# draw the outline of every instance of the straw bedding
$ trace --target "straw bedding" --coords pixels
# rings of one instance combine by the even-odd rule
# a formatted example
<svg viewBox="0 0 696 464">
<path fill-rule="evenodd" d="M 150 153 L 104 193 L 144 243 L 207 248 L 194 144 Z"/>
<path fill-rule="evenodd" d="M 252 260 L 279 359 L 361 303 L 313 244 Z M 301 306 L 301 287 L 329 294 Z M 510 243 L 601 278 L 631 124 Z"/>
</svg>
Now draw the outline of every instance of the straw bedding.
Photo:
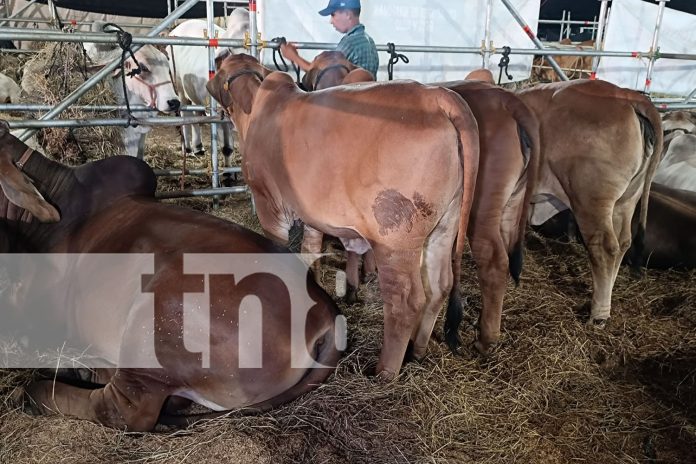
<svg viewBox="0 0 696 464">
<path fill-rule="evenodd" d="M 587 256 L 582 246 L 552 241 L 529 232 L 521 287 L 510 284 L 506 296 L 501 343 L 489 358 L 482 358 L 471 349 L 480 299 L 473 261 L 468 256 L 463 263 L 462 291 L 467 312 L 461 335 L 466 344 L 460 355 L 452 355 L 438 339 L 442 329 L 438 323 L 425 360 L 405 365 L 396 381 L 382 384 L 366 374 L 375 365 L 381 342 L 382 318 L 378 284 L 373 280 L 360 290 L 361 304 L 340 307 L 349 321 L 349 347 L 334 376 L 312 393 L 270 413 L 249 417 L 232 415 L 179 431 L 163 429 L 153 434 L 126 434 L 86 422 L 60 417 L 32 417 L 11 409 L 5 402 L 15 386 L 29 379 L 29 372 L 0 371 L 0 462 L 131 462 L 154 463 L 188 462 L 331 463 L 472 463 L 489 462 L 562 463 L 576 461 L 611 463 L 696 462 L 696 273 L 649 271 L 638 279 L 622 268 L 614 290 L 613 317 L 605 329 L 586 329 L 591 281 Z M 178 202 L 260 230 L 244 195 L 223 199 L 219 209 L 211 210 L 209 200 L 189 199 Z M 160 128 L 150 142 L 153 164 L 163 163 L 167 153 L 179 153 L 175 130 Z M 340 253 L 333 254 L 322 266 L 323 286 L 331 291 L 336 268 L 343 265 Z M 172 179 L 161 182 L 164 189 L 174 189 L 179 181 Z M 181 163 L 179 155 L 170 155 L 169 167 Z M 203 180 L 191 181 L 187 186 L 203 186 Z"/>
</svg>

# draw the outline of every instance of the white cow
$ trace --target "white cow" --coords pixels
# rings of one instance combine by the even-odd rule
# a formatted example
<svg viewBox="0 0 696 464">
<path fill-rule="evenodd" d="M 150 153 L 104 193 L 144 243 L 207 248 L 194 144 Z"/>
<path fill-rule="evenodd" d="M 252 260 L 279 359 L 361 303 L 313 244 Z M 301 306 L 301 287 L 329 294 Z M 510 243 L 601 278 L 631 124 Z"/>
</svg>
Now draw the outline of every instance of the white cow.
<svg viewBox="0 0 696 464">
<path fill-rule="evenodd" d="M 158 110 L 164 113 L 170 113 L 179 109 L 180 103 L 169 74 L 169 66 L 167 56 L 161 51 L 151 45 L 145 45 L 135 53 L 135 57 L 141 68 L 141 74 L 125 77 L 129 105 L 144 105 Z M 145 138 L 151 127 L 140 125 L 136 127 L 129 127 L 124 131 L 123 142 L 125 153 L 142 159 L 144 154 Z M 97 66 L 103 66 L 120 57 L 121 49 L 114 44 L 101 44 L 85 43 L 85 50 L 91 62 Z M 120 104 L 125 104 L 120 66 L 111 76 L 111 84 Z M 155 111 L 133 111 L 133 116 L 139 119 L 143 119 L 157 115 Z M 137 66 L 129 55 L 124 64 L 126 75 Z M 95 22 L 92 27 L 92 31 L 101 33 L 103 23 Z M 126 115 L 125 110 L 122 115 Z"/>
<path fill-rule="evenodd" d="M 207 105 L 210 97 L 206 88 L 209 76 L 208 54 L 206 48 L 190 46 L 177 46 L 170 46 L 170 67 L 183 104 Z M 227 19 L 226 30 L 215 25 L 215 33 L 219 39 L 244 39 L 244 33 L 249 29 L 249 12 L 243 8 L 236 8 Z M 203 20 L 191 19 L 184 22 L 171 31 L 170 36 L 204 38 L 207 30 L 207 22 Z M 203 151 L 200 128 L 197 124 L 193 126 L 187 125 L 184 129 L 184 138 L 187 151 L 195 150 L 198 154 Z M 222 151 L 225 158 L 225 166 L 229 166 L 230 156 L 233 150 L 232 124 L 221 124 L 224 139 Z M 222 58 L 230 53 L 244 53 L 244 48 L 217 48 L 216 53 L 216 60 Z"/>
<path fill-rule="evenodd" d="M 0 103 L 19 103 L 21 93 L 21 89 L 19 85 L 13 80 L 9 77 L 4 74 L 0 74 Z"/>
<path fill-rule="evenodd" d="M 672 188 L 692 191 L 696 193 L 696 135 L 683 133 L 672 138 L 665 154 L 657 169 L 653 182 L 661 184 Z"/>
</svg>

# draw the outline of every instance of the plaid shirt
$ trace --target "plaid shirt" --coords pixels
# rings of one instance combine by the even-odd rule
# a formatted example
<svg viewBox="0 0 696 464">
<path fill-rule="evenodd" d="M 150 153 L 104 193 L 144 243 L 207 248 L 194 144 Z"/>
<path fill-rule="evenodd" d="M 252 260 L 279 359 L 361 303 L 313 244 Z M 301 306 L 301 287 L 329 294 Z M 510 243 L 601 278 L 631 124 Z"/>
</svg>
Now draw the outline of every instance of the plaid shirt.
<svg viewBox="0 0 696 464">
<path fill-rule="evenodd" d="M 365 26 L 362 24 L 358 24 L 348 31 L 337 45 L 336 50 L 342 52 L 350 62 L 357 66 L 364 68 L 376 77 L 379 64 L 379 59 L 377 50 L 373 39 L 365 33 Z"/>
</svg>

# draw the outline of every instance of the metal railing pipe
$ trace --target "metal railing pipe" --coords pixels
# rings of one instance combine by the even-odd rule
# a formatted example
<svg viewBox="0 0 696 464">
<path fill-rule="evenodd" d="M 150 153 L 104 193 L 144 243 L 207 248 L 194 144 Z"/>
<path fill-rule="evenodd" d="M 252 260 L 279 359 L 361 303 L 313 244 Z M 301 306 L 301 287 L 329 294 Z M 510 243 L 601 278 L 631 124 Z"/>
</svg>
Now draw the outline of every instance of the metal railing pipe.
<svg viewBox="0 0 696 464">
<path fill-rule="evenodd" d="M 650 50 L 651 54 L 646 75 L 644 90 L 645 93 L 649 93 L 652 75 L 656 58 L 656 53 L 658 49 L 659 34 L 660 32 L 666 2 L 670 0 L 660 0 L 658 9 L 658 13 Z"/>
<path fill-rule="evenodd" d="M 598 28 L 597 33 L 597 37 L 595 40 L 595 50 L 603 51 L 604 45 L 604 38 L 603 38 L 605 26 L 607 7 L 608 9 L 608 0 L 601 0 L 600 12 L 600 16 Z M 592 62 L 591 79 L 596 79 L 596 73 L 600 60 L 600 56 L 594 56 Z"/>
<path fill-rule="evenodd" d="M 106 119 L 58 119 L 36 120 L 9 120 L 7 121 L 11 129 L 29 129 L 33 130 L 50 127 L 66 128 L 77 127 L 86 127 L 117 126 L 126 127 L 128 123 L 128 119 L 122 118 L 108 118 Z M 201 124 L 205 123 L 216 124 L 228 123 L 229 122 L 214 116 L 202 116 L 200 117 L 189 117 L 185 118 L 167 117 L 158 117 L 146 118 L 137 120 L 137 124 L 143 126 L 179 126 L 183 124 Z"/>
</svg>

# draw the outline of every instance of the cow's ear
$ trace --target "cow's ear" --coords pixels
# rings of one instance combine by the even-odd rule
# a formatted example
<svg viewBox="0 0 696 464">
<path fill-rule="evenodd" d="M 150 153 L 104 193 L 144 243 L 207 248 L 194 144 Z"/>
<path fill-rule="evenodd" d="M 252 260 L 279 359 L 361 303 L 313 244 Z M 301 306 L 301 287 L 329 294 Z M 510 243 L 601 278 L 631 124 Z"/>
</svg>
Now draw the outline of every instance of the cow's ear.
<svg viewBox="0 0 696 464">
<path fill-rule="evenodd" d="M 229 110 L 232 104 L 232 100 L 227 83 L 227 73 L 225 72 L 218 71 L 210 81 L 205 85 L 208 92 L 220 105 Z"/>
<path fill-rule="evenodd" d="M 301 82 L 304 87 L 305 91 L 314 91 L 314 82 L 316 74 L 317 68 L 310 68 L 304 75 Z"/>
<path fill-rule="evenodd" d="M 4 156 L 0 155 L 0 187 L 9 201 L 19 207 L 27 210 L 41 222 L 56 222 L 60 220 L 60 215 L 56 209 L 46 201 L 30 181 L 14 164 L 9 156 Z"/>
<path fill-rule="evenodd" d="M 10 128 L 9 124 L 6 120 L 2 119 L 0 119 L 0 137 L 2 137 L 9 133 L 10 133 Z"/>
<path fill-rule="evenodd" d="M 222 63 L 227 57 L 232 55 L 232 51 L 228 48 L 224 48 L 226 49 L 221 50 L 217 56 L 215 58 L 215 62 L 216 70 L 219 70 Z"/>
<path fill-rule="evenodd" d="M 362 82 L 371 82 L 375 80 L 373 75 L 368 71 L 360 67 L 356 67 L 346 75 L 343 80 L 343 84 L 348 84 Z"/>
</svg>

